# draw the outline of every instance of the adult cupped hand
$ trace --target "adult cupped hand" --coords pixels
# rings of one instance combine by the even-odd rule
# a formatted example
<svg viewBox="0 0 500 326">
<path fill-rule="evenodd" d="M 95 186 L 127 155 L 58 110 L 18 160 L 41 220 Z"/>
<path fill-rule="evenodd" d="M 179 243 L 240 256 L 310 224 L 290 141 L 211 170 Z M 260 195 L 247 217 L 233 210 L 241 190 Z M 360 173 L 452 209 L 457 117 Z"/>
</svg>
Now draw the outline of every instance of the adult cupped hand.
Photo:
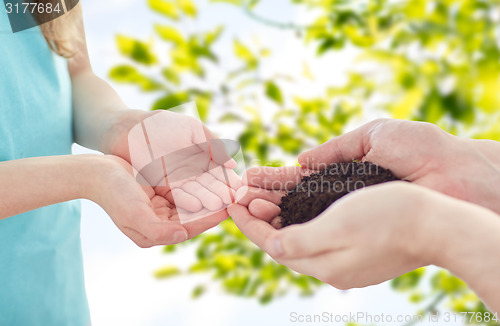
<svg viewBox="0 0 500 326">
<path fill-rule="evenodd" d="M 390 170 L 398 177 L 460 199 L 480 205 L 500 213 L 500 143 L 489 140 L 475 140 L 457 137 L 447 133 L 437 126 L 429 123 L 387 119 L 381 119 L 369 123 L 353 131 L 335 138 L 299 156 L 299 163 L 303 168 L 315 170 L 333 163 L 349 162 L 355 159 L 372 162 Z"/>
<path fill-rule="evenodd" d="M 369 123 L 353 131 L 335 138 L 299 156 L 300 167 L 271 168 L 267 167 L 253 168 L 248 171 L 244 180 L 249 187 L 243 202 L 252 211 L 262 211 L 275 216 L 279 214 L 279 208 L 274 205 L 279 203 L 286 190 L 293 189 L 303 176 L 334 163 L 349 162 L 355 160 L 368 161 L 389 169 L 398 177 L 457 198 L 477 204 L 500 213 L 500 143 L 488 140 L 476 140 L 461 138 L 448 134 L 435 125 L 428 123 L 381 119 Z M 279 227 L 279 219 L 275 219 L 275 225 Z M 273 201 L 265 200 L 272 197 Z M 242 201 L 242 195 L 237 196 Z"/>
<path fill-rule="evenodd" d="M 240 203 L 230 206 L 228 210 L 239 229 L 252 241 L 280 263 L 300 273 L 312 276 L 339 289 L 347 289 L 377 284 L 401 275 L 422 266 L 433 265 L 445 268 L 466 282 L 488 306 L 492 312 L 498 312 L 500 308 L 498 273 L 498 259 L 492 259 L 500 245 L 497 234 L 500 230 L 499 216 L 490 210 L 411 183 L 396 181 L 361 189 L 342 197 L 316 218 L 305 223 L 293 225 L 277 230 L 269 223 L 279 212 L 279 192 L 255 188 L 241 199 Z M 300 176 L 289 168 L 279 174 L 281 182 L 293 183 Z"/>
<path fill-rule="evenodd" d="M 394 278 L 419 267 L 435 263 L 434 251 L 440 236 L 433 233 L 432 224 L 424 209 L 433 198 L 434 192 L 418 186 L 403 182 L 392 182 L 387 184 L 372 186 L 345 196 L 332 205 L 315 219 L 303 224 L 293 225 L 277 230 L 269 223 L 274 215 L 279 212 L 275 206 L 251 205 L 247 207 L 241 204 L 231 205 L 228 210 L 239 229 L 252 241 L 280 263 L 300 273 L 312 276 L 337 288 L 344 289 L 372 285 Z M 277 193 L 268 192 L 267 197 L 268 202 L 279 201 Z M 244 201 L 250 200 L 248 195 Z M 258 196 L 264 196 L 262 191 Z"/>
</svg>

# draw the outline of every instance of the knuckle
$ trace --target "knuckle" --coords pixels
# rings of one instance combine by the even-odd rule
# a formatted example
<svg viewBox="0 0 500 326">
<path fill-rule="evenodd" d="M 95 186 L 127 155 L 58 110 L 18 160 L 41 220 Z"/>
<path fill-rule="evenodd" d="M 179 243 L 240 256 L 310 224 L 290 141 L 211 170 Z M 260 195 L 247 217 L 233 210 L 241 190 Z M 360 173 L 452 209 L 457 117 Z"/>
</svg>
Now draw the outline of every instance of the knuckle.
<svg viewBox="0 0 500 326">
<path fill-rule="evenodd" d="M 338 283 L 338 278 L 329 271 L 327 270 L 321 270 L 323 271 L 319 271 L 315 276 L 316 278 L 322 282 L 329 284 L 335 287 L 337 287 L 334 285 Z"/>
<path fill-rule="evenodd" d="M 275 247 L 277 242 L 283 244 L 281 235 L 274 235 L 276 236 L 271 236 L 266 242 L 264 247 L 266 252 L 274 259 L 277 260 L 277 259 L 282 257 L 283 256 Z"/>
<path fill-rule="evenodd" d="M 422 122 L 424 128 L 430 131 L 437 132 L 441 132 L 443 131 L 440 127 L 435 124 L 427 122 Z"/>
<path fill-rule="evenodd" d="M 374 125 L 378 125 L 386 123 L 390 121 L 392 121 L 392 119 L 384 118 L 380 118 L 373 120 L 371 123 Z"/>
<path fill-rule="evenodd" d="M 331 273 L 328 275 L 324 275 L 323 274 L 324 278 L 319 280 L 330 285 L 340 290 L 347 290 L 351 288 L 352 288 L 347 276 Z"/>
<path fill-rule="evenodd" d="M 348 290 L 352 288 L 352 287 L 347 284 L 349 283 L 338 283 L 335 285 L 331 285 L 340 290 Z"/>
<path fill-rule="evenodd" d="M 279 239 L 283 249 L 283 256 L 285 253 L 287 257 L 297 257 L 304 256 L 307 252 L 304 246 L 308 244 L 298 241 L 296 236 L 294 236 L 294 232 L 290 233 L 291 232 L 284 232 L 277 237 Z M 294 226 L 289 226 L 290 230 Z"/>
<path fill-rule="evenodd" d="M 135 242 L 137 246 L 143 249 L 151 248 L 153 246 L 144 242 Z"/>
<path fill-rule="evenodd" d="M 168 238 L 168 233 L 164 230 L 162 228 L 158 228 L 154 230 L 151 233 L 149 238 L 156 244 L 163 244 L 167 242 Z"/>
<path fill-rule="evenodd" d="M 420 128 L 419 133 L 420 137 L 424 137 L 427 139 L 434 139 L 435 142 L 437 139 L 441 139 L 440 137 L 444 136 L 447 134 L 442 128 L 435 124 L 427 122 L 419 122 L 420 124 Z"/>
</svg>

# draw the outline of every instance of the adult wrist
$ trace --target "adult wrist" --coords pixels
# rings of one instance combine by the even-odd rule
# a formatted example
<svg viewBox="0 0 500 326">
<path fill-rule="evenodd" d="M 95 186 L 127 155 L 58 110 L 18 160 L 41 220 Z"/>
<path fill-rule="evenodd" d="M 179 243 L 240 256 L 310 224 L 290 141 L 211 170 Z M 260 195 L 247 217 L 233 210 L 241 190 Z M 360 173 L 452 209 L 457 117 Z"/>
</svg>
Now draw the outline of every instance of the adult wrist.
<svg viewBox="0 0 500 326">
<path fill-rule="evenodd" d="M 415 237 L 410 241 L 407 239 L 402 239 L 408 249 L 408 254 L 418 261 L 421 266 L 436 264 L 437 257 L 439 254 L 441 238 L 443 226 L 435 224 L 439 217 L 436 211 L 436 195 L 443 196 L 434 191 L 418 186 L 412 186 L 413 191 L 407 194 L 410 202 L 407 207 L 415 207 L 407 213 L 412 215 L 410 220 L 414 222 L 408 226 L 413 229 L 408 231 Z"/>
<path fill-rule="evenodd" d="M 450 198 L 450 205 L 445 205 L 447 213 L 442 208 L 438 228 L 446 230 L 441 242 L 435 265 L 448 269 L 451 273 L 465 281 L 470 288 L 492 309 L 496 303 L 497 310 L 500 303 L 498 294 L 500 290 L 500 282 L 498 278 L 498 271 L 500 267 L 499 253 L 500 249 L 500 220 L 499 216 L 486 208 Z"/>
<path fill-rule="evenodd" d="M 452 198 L 439 193 L 435 193 L 435 198 L 432 204 L 432 212 L 429 220 L 433 220 L 431 228 L 432 228 L 433 239 L 427 247 L 427 251 L 431 259 L 430 263 L 437 266 L 447 269 L 459 276 L 469 269 L 474 268 L 474 266 L 468 266 L 471 261 L 477 259 L 478 255 L 488 250 L 481 248 L 485 241 L 484 236 L 490 229 L 493 215 L 493 220 L 497 220 L 498 216 L 486 208 Z"/>
</svg>

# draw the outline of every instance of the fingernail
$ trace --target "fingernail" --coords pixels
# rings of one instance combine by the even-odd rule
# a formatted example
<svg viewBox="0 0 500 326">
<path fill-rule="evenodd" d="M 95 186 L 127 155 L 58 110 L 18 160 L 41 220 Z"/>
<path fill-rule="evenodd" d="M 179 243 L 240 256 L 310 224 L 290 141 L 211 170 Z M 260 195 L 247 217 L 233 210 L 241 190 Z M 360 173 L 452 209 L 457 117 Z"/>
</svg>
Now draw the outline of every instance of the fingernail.
<svg viewBox="0 0 500 326">
<path fill-rule="evenodd" d="M 182 242 L 188 239 L 188 235 L 187 231 L 183 230 L 179 230 L 174 233 L 174 240 L 177 244 L 178 243 Z"/>
<path fill-rule="evenodd" d="M 281 241 L 280 239 L 273 239 L 270 245 L 271 256 L 280 256 L 284 254 L 284 252 Z"/>
</svg>

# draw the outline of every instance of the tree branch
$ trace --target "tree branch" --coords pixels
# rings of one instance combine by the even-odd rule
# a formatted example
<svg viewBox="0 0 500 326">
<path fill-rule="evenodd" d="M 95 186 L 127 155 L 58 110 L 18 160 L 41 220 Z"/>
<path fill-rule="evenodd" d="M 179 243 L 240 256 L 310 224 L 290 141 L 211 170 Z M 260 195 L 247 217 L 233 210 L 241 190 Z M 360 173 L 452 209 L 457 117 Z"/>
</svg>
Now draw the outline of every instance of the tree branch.
<svg viewBox="0 0 500 326">
<path fill-rule="evenodd" d="M 422 315 L 422 319 L 430 313 L 436 310 L 437 305 L 445 298 L 446 298 L 446 293 L 445 291 L 441 291 L 431 302 L 423 311 Z M 413 325 L 422 320 L 416 319 L 413 320 L 407 323 L 403 324 L 403 326 L 413 326 Z"/>
<path fill-rule="evenodd" d="M 327 26 L 302 25 L 296 24 L 292 22 L 281 22 L 275 21 L 259 15 L 254 12 L 250 7 L 249 2 L 243 4 L 243 12 L 250 18 L 258 22 L 271 27 L 281 29 L 285 29 L 297 31 L 302 31 L 314 29 L 325 29 Z"/>
</svg>

